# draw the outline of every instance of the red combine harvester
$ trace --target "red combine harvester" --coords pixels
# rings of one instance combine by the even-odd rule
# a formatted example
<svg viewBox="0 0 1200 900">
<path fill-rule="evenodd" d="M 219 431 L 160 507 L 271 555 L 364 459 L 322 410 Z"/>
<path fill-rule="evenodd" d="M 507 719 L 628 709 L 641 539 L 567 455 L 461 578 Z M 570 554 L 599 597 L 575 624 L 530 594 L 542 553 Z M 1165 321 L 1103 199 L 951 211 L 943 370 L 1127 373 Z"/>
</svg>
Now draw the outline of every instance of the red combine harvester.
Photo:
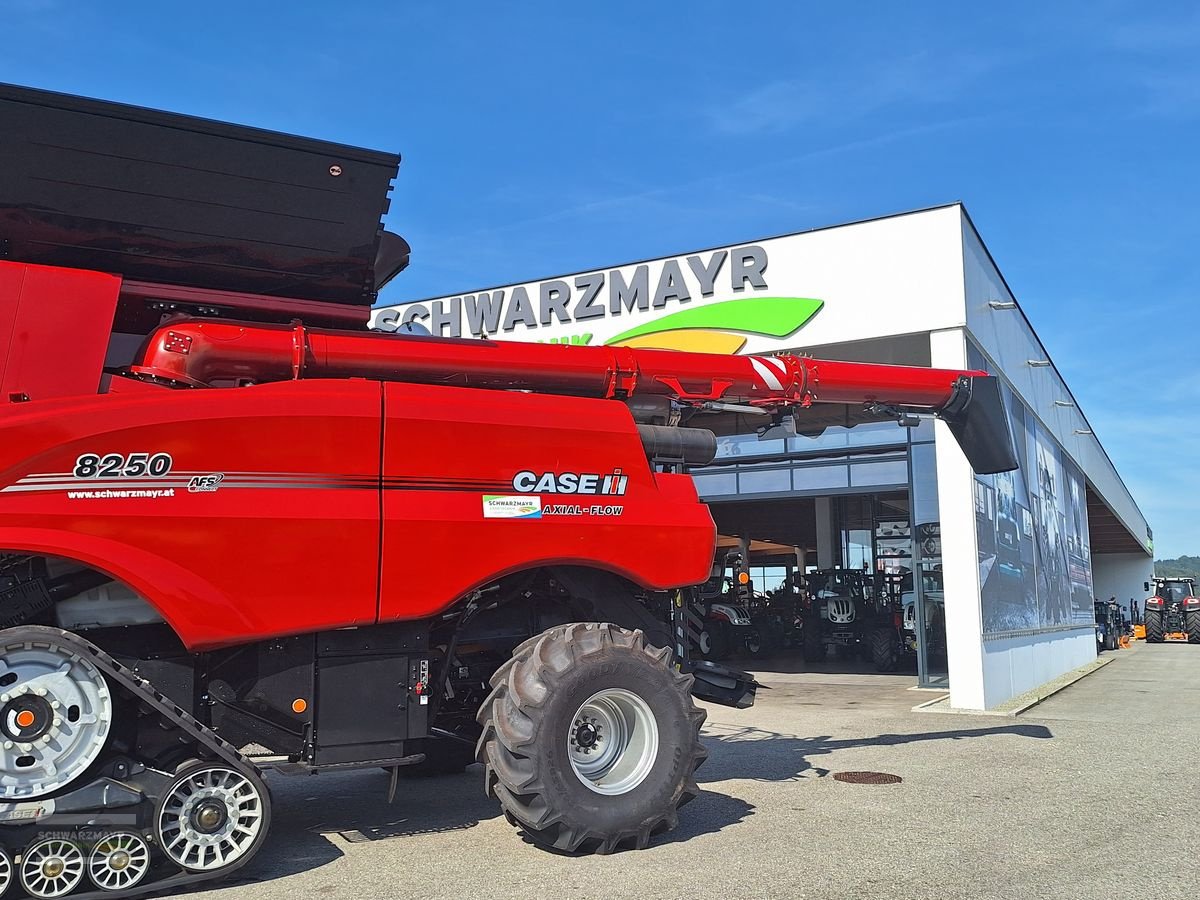
<svg viewBox="0 0 1200 900">
<path fill-rule="evenodd" d="M 648 350 L 520 344 L 373 333 L 366 327 L 377 289 L 407 264 L 408 244 L 381 228 L 397 156 L 91 100 L 0 86 L 0 626 L 0 892 L 17 882 L 31 897 L 137 896 L 231 873 L 263 844 L 272 815 L 263 770 L 293 775 L 362 768 L 400 770 L 458 771 L 477 759 L 508 819 L 536 842 L 570 852 L 644 847 L 695 794 L 703 714 L 690 697 L 748 707 L 756 685 L 744 674 L 689 660 L 681 609 L 712 566 L 716 530 L 685 469 L 712 461 L 716 433 L 749 416 L 767 429 L 813 433 L 829 422 L 936 414 L 946 421 L 978 472 L 1016 466 L 996 383 L 982 373 L 829 362 L 788 356 L 731 357 Z"/>
</svg>

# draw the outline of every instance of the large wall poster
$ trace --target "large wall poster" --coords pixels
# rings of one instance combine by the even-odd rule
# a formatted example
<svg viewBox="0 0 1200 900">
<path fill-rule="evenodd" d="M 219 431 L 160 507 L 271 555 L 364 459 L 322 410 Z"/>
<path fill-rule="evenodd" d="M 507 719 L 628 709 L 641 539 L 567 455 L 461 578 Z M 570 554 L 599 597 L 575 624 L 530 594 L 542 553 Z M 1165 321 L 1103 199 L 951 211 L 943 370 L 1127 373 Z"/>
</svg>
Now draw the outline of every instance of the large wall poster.
<svg viewBox="0 0 1200 900">
<path fill-rule="evenodd" d="M 975 478 L 975 502 L 984 633 L 1045 629 L 1088 624 L 1093 621 L 1091 566 L 1084 479 L 1081 472 L 1006 384 L 1003 392 L 1020 464 L 1018 471 Z M 987 369 L 982 356 L 971 346 L 970 366 Z"/>
</svg>

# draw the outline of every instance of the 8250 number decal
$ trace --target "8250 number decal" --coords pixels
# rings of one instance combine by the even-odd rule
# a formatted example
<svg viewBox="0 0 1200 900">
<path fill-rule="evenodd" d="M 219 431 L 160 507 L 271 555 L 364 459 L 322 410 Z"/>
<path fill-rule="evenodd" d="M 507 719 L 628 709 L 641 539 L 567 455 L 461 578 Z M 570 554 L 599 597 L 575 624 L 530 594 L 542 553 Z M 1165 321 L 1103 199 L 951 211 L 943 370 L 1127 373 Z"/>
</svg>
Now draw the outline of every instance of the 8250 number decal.
<svg viewBox="0 0 1200 900">
<path fill-rule="evenodd" d="M 93 454 L 83 454 L 78 457 L 73 472 L 73 477 L 87 479 L 131 477 L 163 477 L 172 470 L 173 460 L 169 453 L 133 453 L 126 456 L 115 453 L 103 455 Z"/>
</svg>

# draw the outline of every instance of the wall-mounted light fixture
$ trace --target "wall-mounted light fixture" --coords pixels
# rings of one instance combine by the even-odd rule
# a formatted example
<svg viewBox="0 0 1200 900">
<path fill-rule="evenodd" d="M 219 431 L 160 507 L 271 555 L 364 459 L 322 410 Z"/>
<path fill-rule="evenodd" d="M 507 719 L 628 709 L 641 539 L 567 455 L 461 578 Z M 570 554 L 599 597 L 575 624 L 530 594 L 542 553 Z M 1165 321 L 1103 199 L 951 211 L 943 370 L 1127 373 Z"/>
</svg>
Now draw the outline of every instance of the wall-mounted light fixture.
<svg viewBox="0 0 1200 900">
<path fill-rule="evenodd" d="M 1015 309 L 1017 305 L 1015 302 L 1010 301 L 990 300 L 987 305 L 994 310 L 1002 310 Z"/>
<path fill-rule="evenodd" d="M 1057 400 L 1057 399 L 1053 401 L 1056 406 L 1061 407 L 1075 407 L 1076 404 L 1070 401 L 1064 400 Z"/>
<path fill-rule="evenodd" d="M 1092 435 L 1093 431 L 1089 429 L 1074 429 L 1073 433 L 1077 435 Z"/>
<path fill-rule="evenodd" d="M 1027 360 L 1027 364 L 1031 367 L 1049 367 L 1051 364 L 1050 360 L 1046 359 L 1041 360 Z"/>
</svg>

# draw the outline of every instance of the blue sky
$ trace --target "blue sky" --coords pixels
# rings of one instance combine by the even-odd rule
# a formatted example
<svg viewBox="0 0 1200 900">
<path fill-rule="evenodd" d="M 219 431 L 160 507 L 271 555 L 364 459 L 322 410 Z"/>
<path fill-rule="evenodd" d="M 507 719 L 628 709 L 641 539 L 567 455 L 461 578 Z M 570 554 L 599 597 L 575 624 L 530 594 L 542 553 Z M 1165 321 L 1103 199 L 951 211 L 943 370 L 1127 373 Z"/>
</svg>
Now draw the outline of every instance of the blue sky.
<svg viewBox="0 0 1200 900">
<path fill-rule="evenodd" d="M 392 302 L 962 200 L 1155 530 L 1158 556 L 1200 553 L 1194 506 L 1200 483 L 1200 456 L 1193 448 L 1200 268 L 1200 6 L 1184 3 L 1014 3 L 973 11 L 969 4 L 647 3 L 220 2 L 194 3 L 0 0 L 6 36 L 0 79 L 397 151 L 405 155 L 388 223 L 414 244 L 413 265 L 384 293 Z"/>
</svg>

